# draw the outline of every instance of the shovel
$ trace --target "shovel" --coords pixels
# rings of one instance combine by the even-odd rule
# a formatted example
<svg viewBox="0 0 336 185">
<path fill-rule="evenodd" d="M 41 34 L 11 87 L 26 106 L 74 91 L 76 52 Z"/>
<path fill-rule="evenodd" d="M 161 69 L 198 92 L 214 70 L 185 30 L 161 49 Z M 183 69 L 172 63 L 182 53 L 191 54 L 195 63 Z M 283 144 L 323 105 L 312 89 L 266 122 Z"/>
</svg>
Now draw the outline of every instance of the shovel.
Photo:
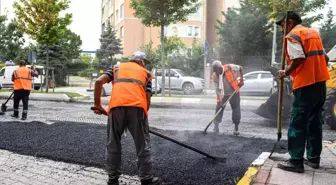
<svg viewBox="0 0 336 185">
<path fill-rule="evenodd" d="M 277 141 L 274 146 L 269 157 L 270 159 L 275 150 L 282 137 L 282 112 L 283 94 L 284 82 L 284 78 L 283 78 L 281 79 L 280 80 L 280 85 L 278 101 L 278 108 L 277 127 Z M 285 68 L 285 48 L 286 50 L 285 45 L 283 42 L 282 55 L 281 66 L 281 70 L 284 70 Z M 284 38 L 287 34 L 288 18 L 288 11 L 287 11 L 285 20 L 284 31 Z"/>
<path fill-rule="evenodd" d="M 14 94 L 14 92 L 12 92 L 10 96 L 6 101 L 5 103 L 2 103 L 1 108 L 1 112 L 4 113 L 6 112 L 7 108 L 6 104 L 7 104 L 10 99 L 11 99 Z"/>
<path fill-rule="evenodd" d="M 168 140 L 174 143 L 191 150 L 200 154 L 206 157 L 207 158 L 211 159 L 220 163 L 226 163 L 226 158 L 216 157 L 199 150 L 195 148 L 180 142 L 169 137 L 163 135 L 150 129 L 149 128 L 149 133 L 153 134 L 166 140 Z M 91 110 L 96 110 L 101 111 L 102 114 L 107 115 L 107 113 L 100 110 L 94 107 L 91 107 Z"/>
</svg>

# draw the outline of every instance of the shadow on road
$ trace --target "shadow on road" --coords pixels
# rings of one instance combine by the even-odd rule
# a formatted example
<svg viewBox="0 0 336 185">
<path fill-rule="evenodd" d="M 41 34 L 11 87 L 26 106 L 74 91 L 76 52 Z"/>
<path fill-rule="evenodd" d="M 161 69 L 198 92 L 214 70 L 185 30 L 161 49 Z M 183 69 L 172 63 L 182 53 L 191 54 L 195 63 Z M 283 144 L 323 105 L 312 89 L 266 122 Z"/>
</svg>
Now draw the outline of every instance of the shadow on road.
<svg viewBox="0 0 336 185">
<path fill-rule="evenodd" d="M 162 134 L 166 135 L 209 153 L 219 157 L 227 157 L 227 164 L 214 163 L 208 160 L 204 160 L 203 156 L 188 150 L 170 142 L 151 135 L 154 166 L 156 175 L 162 177 L 167 184 L 210 184 L 214 185 L 218 184 L 231 184 L 232 179 L 240 177 L 245 173 L 246 169 L 251 163 L 262 152 L 271 150 L 275 142 L 274 140 L 258 139 L 247 138 L 224 135 L 218 135 L 209 134 L 205 136 L 199 132 L 184 132 L 156 130 Z M 44 157 L 49 159 L 81 164 L 103 168 L 104 167 L 106 135 L 106 126 L 94 124 L 64 123 L 61 122 L 49 125 L 39 122 L 22 123 L 20 122 L 0 122 L 0 148 L 16 152 L 20 154 Z M 123 169 L 125 174 L 136 175 L 136 158 L 133 141 L 130 135 L 122 140 L 123 151 Z"/>
</svg>

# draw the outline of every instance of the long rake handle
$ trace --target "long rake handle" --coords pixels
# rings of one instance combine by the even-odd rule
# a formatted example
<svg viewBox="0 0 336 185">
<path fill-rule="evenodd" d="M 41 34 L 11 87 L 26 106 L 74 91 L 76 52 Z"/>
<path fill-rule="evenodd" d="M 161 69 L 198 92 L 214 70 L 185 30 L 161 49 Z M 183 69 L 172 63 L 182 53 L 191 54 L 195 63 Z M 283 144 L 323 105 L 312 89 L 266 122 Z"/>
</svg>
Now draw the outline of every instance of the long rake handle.
<svg viewBox="0 0 336 185">
<path fill-rule="evenodd" d="M 221 159 L 221 158 L 216 157 L 199 150 L 195 148 L 180 142 L 169 137 L 163 135 L 150 129 L 149 130 L 150 133 L 162 138 L 170 141 L 174 143 L 189 149 L 200 154 L 205 156 L 214 160 Z M 95 107 L 91 107 L 91 110 L 96 110 L 96 108 Z M 105 112 L 102 112 L 102 114 L 107 115 Z"/>
</svg>

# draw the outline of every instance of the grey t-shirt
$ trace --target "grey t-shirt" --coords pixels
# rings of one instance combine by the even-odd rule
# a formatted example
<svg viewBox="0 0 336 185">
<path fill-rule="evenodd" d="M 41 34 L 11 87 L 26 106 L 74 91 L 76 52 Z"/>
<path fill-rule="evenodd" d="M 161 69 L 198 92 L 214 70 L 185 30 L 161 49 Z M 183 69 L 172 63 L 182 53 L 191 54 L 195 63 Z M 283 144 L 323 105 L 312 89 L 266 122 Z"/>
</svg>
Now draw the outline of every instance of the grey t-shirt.
<svg viewBox="0 0 336 185">
<path fill-rule="evenodd" d="M 234 93 L 234 89 L 233 88 L 230 84 L 229 81 L 225 78 L 225 74 L 223 74 L 223 81 L 224 95 L 229 96 L 233 93 Z M 240 66 L 239 65 L 231 64 L 225 64 L 227 65 L 231 65 L 231 67 L 232 67 L 234 71 L 238 78 L 238 73 L 240 69 Z M 216 90 L 219 90 L 220 86 L 219 88 L 219 80 L 220 82 L 219 77 L 221 76 L 213 75 L 215 76 L 214 79 L 214 83 Z"/>
</svg>

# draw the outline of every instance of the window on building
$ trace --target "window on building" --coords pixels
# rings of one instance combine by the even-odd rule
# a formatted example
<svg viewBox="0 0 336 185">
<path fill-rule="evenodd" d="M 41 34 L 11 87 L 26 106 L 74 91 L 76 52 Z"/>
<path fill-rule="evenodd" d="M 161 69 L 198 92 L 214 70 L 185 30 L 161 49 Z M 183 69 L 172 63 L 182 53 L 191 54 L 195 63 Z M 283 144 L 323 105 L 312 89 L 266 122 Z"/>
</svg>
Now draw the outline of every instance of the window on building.
<svg viewBox="0 0 336 185">
<path fill-rule="evenodd" d="M 196 26 L 195 29 L 194 36 L 196 37 L 200 35 L 200 27 Z"/>
<path fill-rule="evenodd" d="M 118 21 L 119 17 L 119 10 L 116 10 L 116 21 Z"/>
<path fill-rule="evenodd" d="M 113 24 L 114 22 L 114 14 L 112 13 L 110 17 L 110 21 L 111 25 L 115 25 Z"/>
<path fill-rule="evenodd" d="M 124 5 L 123 3 L 120 7 L 120 18 L 123 18 L 124 16 Z"/>
<path fill-rule="evenodd" d="M 188 26 L 188 36 L 192 36 L 193 27 L 192 26 Z"/>
<path fill-rule="evenodd" d="M 123 25 L 120 29 L 120 38 L 124 38 L 124 28 Z"/>
<path fill-rule="evenodd" d="M 104 17 L 104 11 L 105 7 L 103 7 L 102 10 L 102 17 Z"/>
</svg>

